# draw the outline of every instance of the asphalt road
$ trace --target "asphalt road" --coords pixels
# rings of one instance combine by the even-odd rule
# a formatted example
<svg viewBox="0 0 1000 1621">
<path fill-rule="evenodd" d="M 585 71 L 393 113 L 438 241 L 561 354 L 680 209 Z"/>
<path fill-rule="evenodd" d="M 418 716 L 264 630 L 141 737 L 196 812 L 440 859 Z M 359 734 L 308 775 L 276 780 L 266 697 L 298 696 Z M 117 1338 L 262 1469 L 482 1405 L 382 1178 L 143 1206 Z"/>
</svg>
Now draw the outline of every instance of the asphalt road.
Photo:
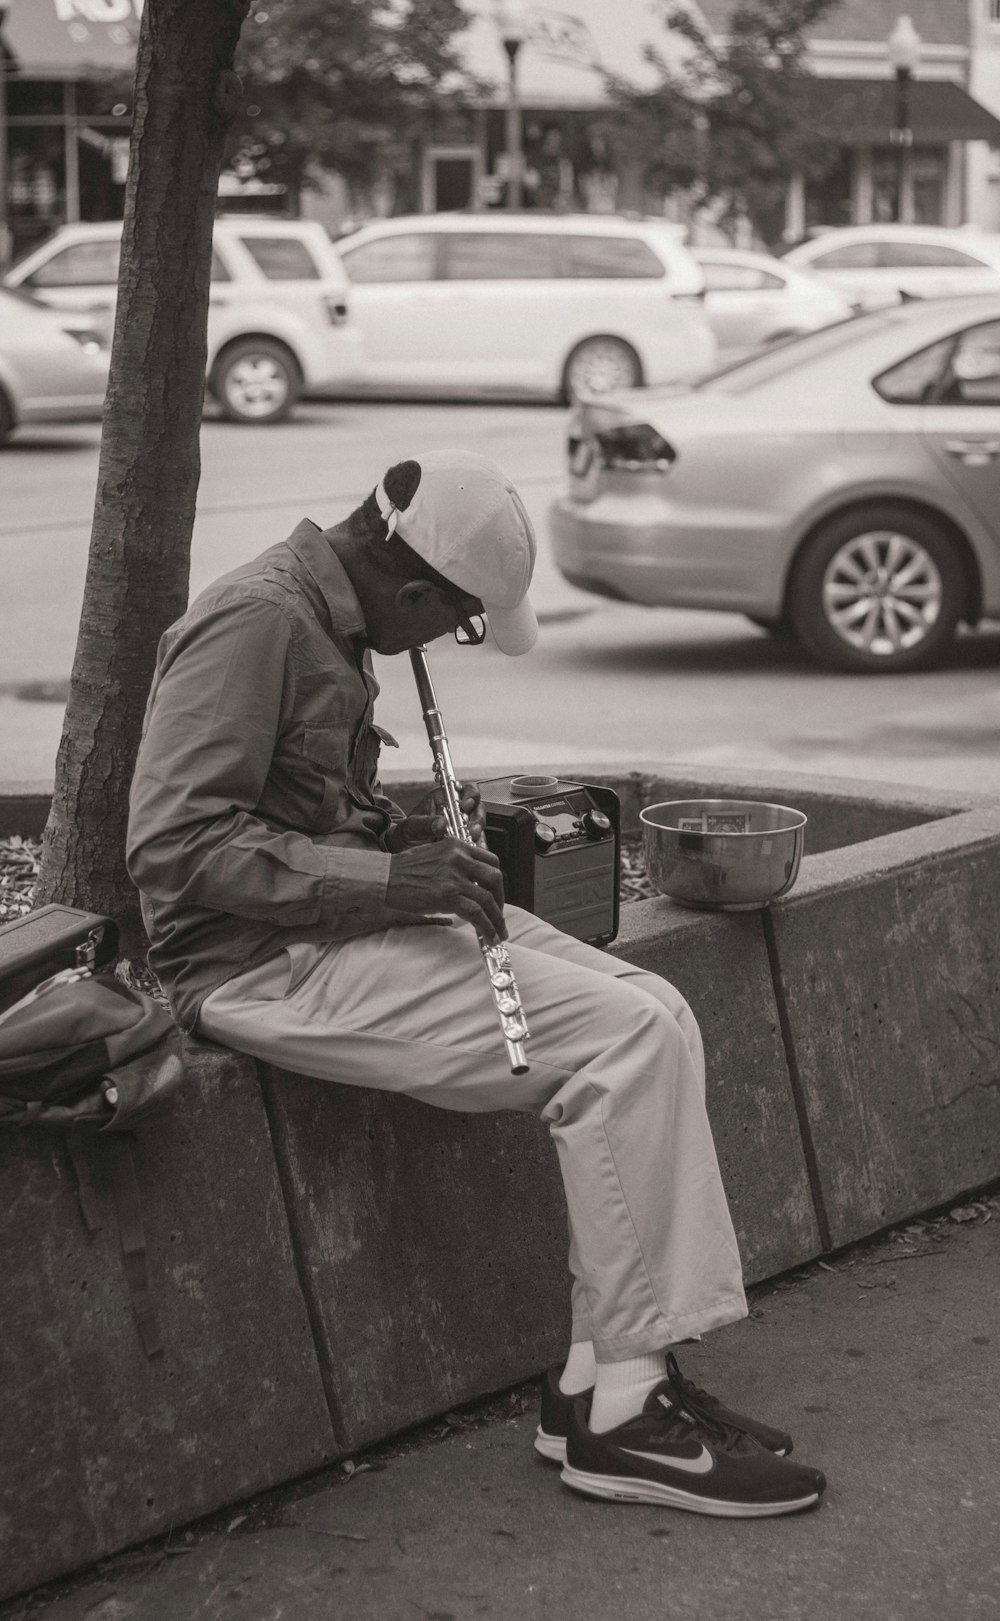
<svg viewBox="0 0 1000 1621">
<path fill-rule="evenodd" d="M 254 430 L 205 421 L 199 507 L 192 556 L 192 591 L 287 533 L 302 515 L 329 525 L 357 503 L 389 462 L 434 447 L 461 445 L 494 455 L 517 481 L 539 530 L 540 556 L 533 594 L 544 630 L 538 649 L 526 660 L 506 660 L 493 651 L 437 644 L 432 661 L 456 763 L 466 776 L 582 764 L 621 768 L 652 761 L 783 769 L 928 785 L 1000 791 L 1000 626 L 964 639 L 945 669 L 905 677 L 848 677 L 818 670 L 794 644 L 774 641 L 736 616 L 624 607 L 582 594 L 561 580 L 550 559 L 545 512 L 562 479 L 565 412 L 548 406 L 346 402 L 307 405 L 292 424 Z M 75 642 L 96 480 L 99 428 L 88 426 L 23 432 L 0 453 L 0 577 L 4 584 L 0 645 L 0 783 L 51 780 Z M 402 745 L 385 756 L 386 774 L 423 772 L 428 754 L 408 660 L 379 660 L 380 721 Z"/>
</svg>

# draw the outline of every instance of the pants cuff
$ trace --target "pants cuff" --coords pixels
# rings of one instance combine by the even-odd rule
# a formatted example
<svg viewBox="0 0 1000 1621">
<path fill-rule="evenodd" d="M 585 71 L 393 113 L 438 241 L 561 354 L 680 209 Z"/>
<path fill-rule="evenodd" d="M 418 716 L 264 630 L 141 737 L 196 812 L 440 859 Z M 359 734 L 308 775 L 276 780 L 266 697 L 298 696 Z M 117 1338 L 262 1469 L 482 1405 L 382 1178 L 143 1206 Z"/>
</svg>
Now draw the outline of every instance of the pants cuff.
<svg viewBox="0 0 1000 1621">
<path fill-rule="evenodd" d="M 685 1339 L 701 1335 L 747 1317 L 748 1310 L 744 1293 L 740 1290 L 706 1307 L 672 1319 L 660 1317 L 647 1327 L 628 1334 L 594 1339 L 595 1358 L 598 1363 L 609 1363 L 621 1361 L 652 1352 L 661 1351 Z"/>
</svg>

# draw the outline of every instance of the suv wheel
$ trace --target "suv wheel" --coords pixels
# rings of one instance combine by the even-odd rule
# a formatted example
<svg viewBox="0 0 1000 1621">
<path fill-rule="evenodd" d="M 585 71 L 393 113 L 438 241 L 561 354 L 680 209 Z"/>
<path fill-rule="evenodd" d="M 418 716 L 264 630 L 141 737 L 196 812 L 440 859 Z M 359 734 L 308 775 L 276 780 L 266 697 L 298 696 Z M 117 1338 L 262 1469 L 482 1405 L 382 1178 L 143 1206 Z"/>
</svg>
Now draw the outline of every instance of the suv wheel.
<svg viewBox="0 0 1000 1621">
<path fill-rule="evenodd" d="M 638 355 L 625 341 L 616 338 L 596 336 L 582 341 L 570 354 L 564 370 L 562 393 L 565 404 L 582 395 L 593 395 L 641 386 L 642 380 L 642 368 Z"/>
<path fill-rule="evenodd" d="M 915 670 L 933 663 L 950 643 L 966 603 L 964 570 L 953 541 L 932 517 L 891 502 L 873 504 L 833 518 L 822 526 L 807 543 L 796 564 L 790 590 L 790 617 L 796 633 L 809 650 L 826 664 L 849 671 L 890 672 Z"/>
<path fill-rule="evenodd" d="M 301 391 L 301 375 L 294 357 L 284 345 L 272 340 L 248 338 L 231 344 L 218 358 L 212 370 L 211 391 L 227 420 L 258 425 L 279 422 L 288 417 Z"/>
</svg>

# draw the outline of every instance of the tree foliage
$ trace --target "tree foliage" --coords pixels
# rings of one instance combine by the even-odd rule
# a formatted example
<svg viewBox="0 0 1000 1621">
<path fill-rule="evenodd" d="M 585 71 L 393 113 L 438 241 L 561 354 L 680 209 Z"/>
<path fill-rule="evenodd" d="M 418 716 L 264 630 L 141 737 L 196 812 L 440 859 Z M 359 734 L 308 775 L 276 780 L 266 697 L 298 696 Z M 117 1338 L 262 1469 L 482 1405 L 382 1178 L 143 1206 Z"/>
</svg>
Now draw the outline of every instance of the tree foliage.
<svg viewBox="0 0 1000 1621">
<path fill-rule="evenodd" d="M 453 39 L 470 20 L 457 0 L 260 0 L 248 18 L 236 63 L 245 90 L 243 110 L 234 132 L 234 162 L 260 178 L 284 183 L 296 194 L 319 168 L 336 170 L 352 181 L 369 182 L 384 173 L 400 173 L 412 168 L 413 141 L 432 111 L 444 109 L 464 81 Z"/>
<path fill-rule="evenodd" d="M 658 88 L 640 95 L 617 86 L 619 102 L 625 107 L 628 138 L 645 153 L 647 180 L 661 188 L 692 188 L 697 202 L 715 206 L 723 226 L 747 217 L 763 240 L 774 241 L 780 234 L 785 196 L 792 173 L 822 174 L 830 163 L 831 149 L 810 118 L 806 34 L 839 0 L 739 0 L 730 13 L 725 36 L 713 35 L 690 10 L 678 5 L 666 13 L 666 26 L 683 45 L 679 61 L 668 61 L 663 52 L 649 51 L 649 57 L 662 76 Z"/>
</svg>

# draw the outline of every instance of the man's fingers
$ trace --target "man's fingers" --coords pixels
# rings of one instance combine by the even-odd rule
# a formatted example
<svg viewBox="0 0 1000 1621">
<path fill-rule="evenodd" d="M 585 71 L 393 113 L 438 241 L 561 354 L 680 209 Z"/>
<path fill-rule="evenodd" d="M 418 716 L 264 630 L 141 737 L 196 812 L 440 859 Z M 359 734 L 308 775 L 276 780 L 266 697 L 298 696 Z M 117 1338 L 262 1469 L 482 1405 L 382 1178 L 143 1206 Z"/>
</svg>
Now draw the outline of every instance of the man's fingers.
<svg viewBox="0 0 1000 1621">
<path fill-rule="evenodd" d="M 492 944 L 507 939 L 507 930 L 502 913 L 493 896 L 486 889 L 479 889 L 475 895 L 463 895 L 456 904 L 456 911 Z"/>
</svg>

